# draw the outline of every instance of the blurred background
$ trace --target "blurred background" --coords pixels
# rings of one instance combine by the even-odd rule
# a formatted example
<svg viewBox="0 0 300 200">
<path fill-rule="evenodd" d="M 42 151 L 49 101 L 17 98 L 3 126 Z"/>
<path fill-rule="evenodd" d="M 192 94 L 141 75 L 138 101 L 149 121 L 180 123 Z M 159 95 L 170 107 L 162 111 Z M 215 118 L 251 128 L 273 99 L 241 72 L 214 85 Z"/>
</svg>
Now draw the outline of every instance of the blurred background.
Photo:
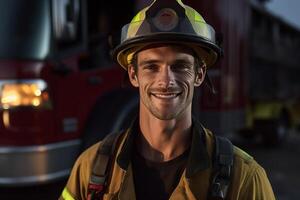
<svg viewBox="0 0 300 200">
<path fill-rule="evenodd" d="M 128 85 L 125 72 L 111 58 L 111 49 L 120 43 L 121 27 L 130 21 L 137 11 L 149 4 L 150 0 L 128 0 L 103 2 L 98 0 L 0 0 L 0 200 L 31 199 L 53 200 L 58 198 L 65 184 L 71 168 L 79 153 L 108 134 L 127 127 L 131 118 L 136 115 L 139 97 L 136 91 Z M 194 115 L 208 128 L 219 134 L 227 137 L 250 154 L 266 169 L 276 196 L 280 200 L 291 200 L 300 199 L 299 160 L 300 147 L 300 16 L 299 12 L 300 2 L 295 0 L 184 0 L 182 1 L 196 9 L 216 31 L 216 39 L 223 49 L 224 55 L 218 63 L 208 72 L 217 93 L 213 94 L 210 88 L 204 85 L 196 91 L 193 106 Z"/>
</svg>

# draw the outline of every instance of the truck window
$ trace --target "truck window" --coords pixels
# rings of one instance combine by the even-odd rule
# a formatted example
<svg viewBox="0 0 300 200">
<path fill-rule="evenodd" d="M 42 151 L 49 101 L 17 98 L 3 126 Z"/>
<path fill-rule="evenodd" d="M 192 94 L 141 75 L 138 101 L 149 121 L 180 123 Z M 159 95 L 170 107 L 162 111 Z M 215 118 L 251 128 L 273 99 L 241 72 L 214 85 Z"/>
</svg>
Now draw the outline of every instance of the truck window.
<svg viewBox="0 0 300 200">
<path fill-rule="evenodd" d="M 51 24 L 50 15 L 50 5 L 48 0 L 11 0 L 7 1 L 1 0 L 0 3 L 0 50 L 0 57 L 7 59 L 36 59 L 38 60 L 43 59 L 48 56 L 50 47 L 50 28 Z"/>
<path fill-rule="evenodd" d="M 53 22 L 54 36 L 57 42 L 58 46 L 58 48 L 67 48 L 70 46 L 74 46 L 74 44 L 78 44 L 81 40 L 82 35 L 81 32 L 81 26 L 80 11 L 81 7 L 80 4 L 80 0 L 52 0 L 53 16 Z"/>
<path fill-rule="evenodd" d="M 106 67 L 113 66 L 114 63 L 111 58 L 110 53 L 112 48 L 111 43 L 117 43 L 120 35 L 120 30 L 125 24 L 130 22 L 131 18 L 134 13 L 134 3 L 132 0 L 112 1 L 107 1 L 104 3 L 98 0 L 87 0 L 88 14 L 88 46 L 90 53 L 90 63 L 92 68 L 97 67 Z M 117 42 L 112 42 L 116 40 Z"/>
</svg>

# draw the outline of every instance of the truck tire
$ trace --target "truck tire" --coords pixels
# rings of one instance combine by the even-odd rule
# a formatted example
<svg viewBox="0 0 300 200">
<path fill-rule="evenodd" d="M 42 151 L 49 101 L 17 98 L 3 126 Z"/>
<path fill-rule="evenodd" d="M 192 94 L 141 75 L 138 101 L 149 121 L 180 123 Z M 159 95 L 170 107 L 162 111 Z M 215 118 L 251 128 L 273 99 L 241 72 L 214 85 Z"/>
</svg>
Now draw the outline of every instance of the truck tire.
<svg viewBox="0 0 300 200">
<path fill-rule="evenodd" d="M 92 113 L 88 119 L 86 125 L 84 133 L 82 140 L 82 146 L 83 150 L 96 143 L 102 139 L 108 134 L 117 132 L 125 129 L 129 127 L 131 122 L 137 114 L 139 101 L 137 93 L 130 91 L 123 91 L 116 94 L 110 94 L 103 97 L 101 99 L 95 106 Z"/>
</svg>

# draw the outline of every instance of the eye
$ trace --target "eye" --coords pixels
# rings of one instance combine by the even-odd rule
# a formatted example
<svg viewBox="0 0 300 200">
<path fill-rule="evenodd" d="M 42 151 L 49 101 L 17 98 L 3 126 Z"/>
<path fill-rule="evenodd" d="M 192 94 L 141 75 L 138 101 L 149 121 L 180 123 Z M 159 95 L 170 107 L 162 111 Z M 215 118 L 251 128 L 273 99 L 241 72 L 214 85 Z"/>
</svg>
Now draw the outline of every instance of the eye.
<svg viewBox="0 0 300 200">
<path fill-rule="evenodd" d="M 192 68 L 192 66 L 186 63 L 177 63 L 172 65 L 172 70 L 176 72 L 186 72 L 191 70 Z"/>
<path fill-rule="evenodd" d="M 158 70 L 158 66 L 155 64 L 149 64 L 142 66 L 142 69 L 148 71 L 157 71 Z"/>
</svg>

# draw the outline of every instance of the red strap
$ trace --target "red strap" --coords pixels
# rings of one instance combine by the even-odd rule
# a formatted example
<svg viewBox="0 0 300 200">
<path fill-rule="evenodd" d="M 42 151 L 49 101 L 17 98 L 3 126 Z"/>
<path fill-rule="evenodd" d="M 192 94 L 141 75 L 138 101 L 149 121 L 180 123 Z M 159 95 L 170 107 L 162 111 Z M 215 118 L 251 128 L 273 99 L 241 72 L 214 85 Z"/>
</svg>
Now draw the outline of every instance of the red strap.
<svg viewBox="0 0 300 200">
<path fill-rule="evenodd" d="M 90 190 L 95 190 L 97 192 L 102 192 L 104 188 L 104 185 L 102 184 L 95 184 L 89 183 L 88 188 Z"/>
<path fill-rule="evenodd" d="M 88 195 L 87 200 L 102 200 L 103 196 L 102 197 L 103 193 L 102 193 L 104 190 L 104 185 L 102 184 L 97 184 L 89 183 L 88 188 Z"/>
<path fill-rule="evenodd" d="M 90 181 L 88 187 L 88 194 L 87 199 L 90 200 L 102 200 L 104 191 L 107 179 L 106 181 L 107 174 L 109 173 L 112 160 L 112 156 L 113 156 L 118 139 L 121 133 L 117 133 L 119 134 L 110 134 L 106 136 L 103 140 L 101 146 L 100 144 L 95 158 L 93 164 L 92 172 L 90 177 Z"/>
</svg>

